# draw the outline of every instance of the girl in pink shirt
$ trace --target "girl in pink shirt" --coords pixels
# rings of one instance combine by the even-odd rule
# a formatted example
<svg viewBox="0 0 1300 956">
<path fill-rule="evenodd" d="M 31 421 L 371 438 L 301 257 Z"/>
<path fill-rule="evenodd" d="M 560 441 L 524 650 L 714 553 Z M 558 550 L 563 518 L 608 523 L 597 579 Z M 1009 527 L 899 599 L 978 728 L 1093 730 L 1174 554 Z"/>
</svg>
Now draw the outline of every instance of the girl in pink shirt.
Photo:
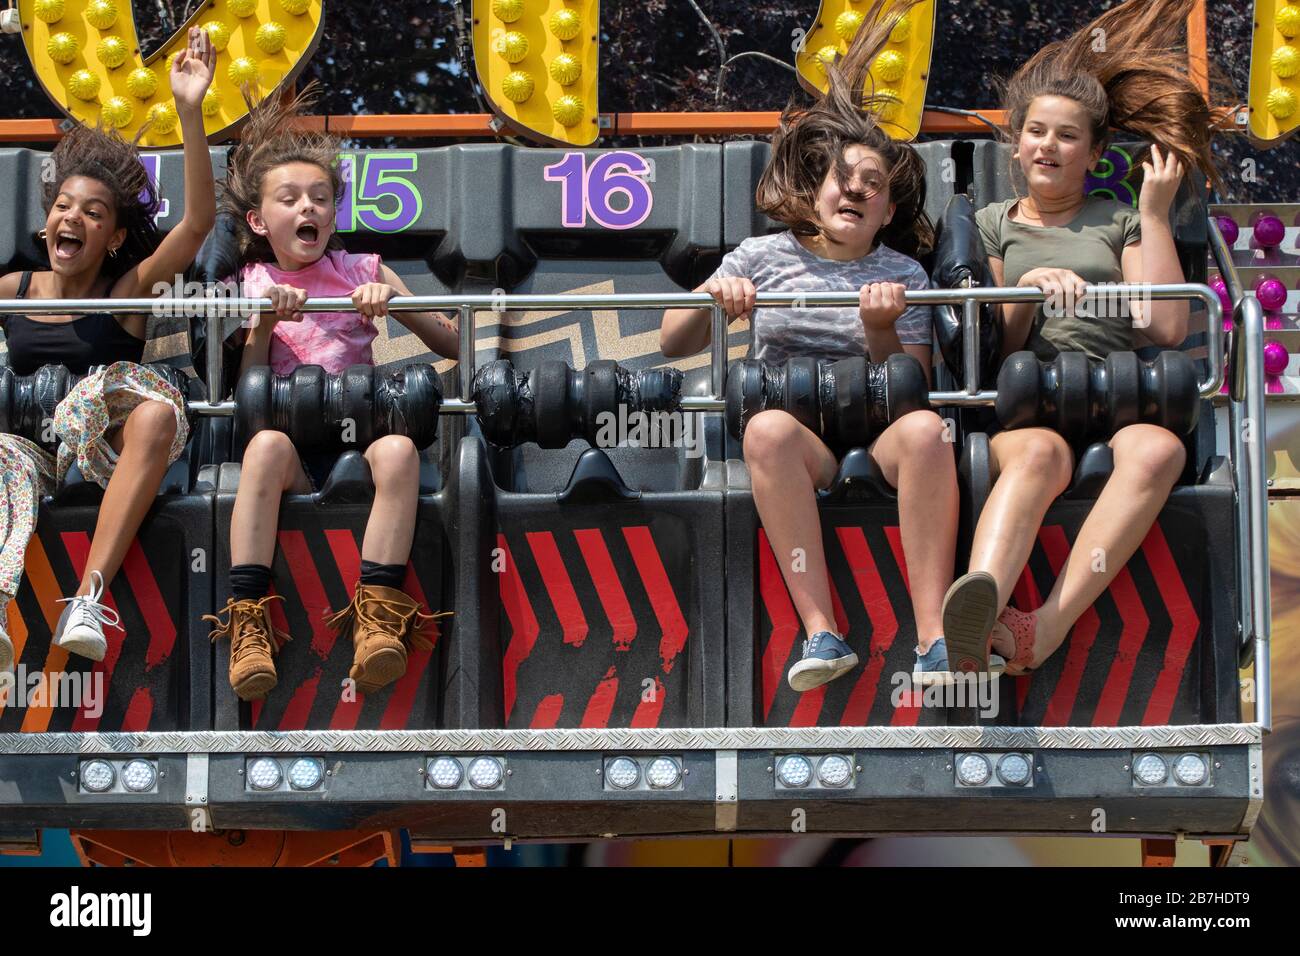
<svg viewBox="0 0 1300 956">
<path fill-rule="evenodd" d="M 311 101 L 301 97 L 288 106 L 272 101 L 255 108 L 229 166 L 221 204 L 241 224 L 244 265 L 240 274 L 244 296 L 270 298 L 274 311 L 253 318 L 244 343 L 240 371 L 268 363 L 276 374 L 288 374 L 302 364 L 315 364 L 334 374 L 356 364 L 371 364 L 376 320 L 388 316 L 387 302 L 394 294 L 411 294 L 398 276 L 375 255 L 348 255 L 335 233 L 335 207 L 342 185 L 337 163 L 338 139 L 323 133 L 291 129 L 291 119 Z M 285 433 L 264 429 L 253 436 L 245 450 L 231 528 L 231 597 L 219 616 L 212 616 L 215 637 L 231 639 L 229 678 L 240 699 L 263 699 L 278 683 L 272 655 L 287 636 L 273 630 L 267 609 L 281 495 L 309 493 L 322 482 L 338 456 L 300 453 Z M 364 449 L 376 490 L 362 545 L 361 573 L 351 604 L 330 619 L 333 626 L 351 631 L 355 656 L 350 675 L 362 693 L 373 693 L 405 674 L 409 645 L 419 641 L 420 624 L 432 619 L 401 589 L 413 541 L 417 510 L 419 455 L 410 438 L 389 434 Z M 402 312 L 393 316 L 417 334 L 433 352 L 455 359 L 459 342 L 454 324 L 441 314 Z M 350 296 L 357 311 L 303 314 L 300 309 L 309 298 Z"/>
</svg>

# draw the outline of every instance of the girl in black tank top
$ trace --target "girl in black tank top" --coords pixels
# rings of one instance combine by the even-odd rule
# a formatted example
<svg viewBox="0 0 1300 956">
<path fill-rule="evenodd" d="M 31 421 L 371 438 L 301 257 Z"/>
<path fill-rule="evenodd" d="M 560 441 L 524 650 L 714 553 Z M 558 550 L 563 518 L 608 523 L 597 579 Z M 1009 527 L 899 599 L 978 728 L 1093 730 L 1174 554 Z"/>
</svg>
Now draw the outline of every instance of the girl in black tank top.
<svg viewBox="0 0 1300 956">
<path fill-rule="evenodd" d="M 140 364 L 145 347 L 143 317 L 118 318 L 100 312 L 52 322 L 14 313 L 0 319 L 7 343 L 9 364 L 17 374 L 31 374 L 45 364 L 62 365 L 82 375 L 95 366 L 104 367 L 76 384 L 54 412 L 54 429 L 62 443 L 57 464 L 48 453 L 17 435 L 0 435 L 0 469 L 6 471 L 8 532 L 0 542 L 0 672 L 13 665 L 14 647 L 3 630 L 3 611 L 17 590 L 40 495 L 48 492 L 75 457 L 84 475 L 106 487 L 81 580 L 66 604 L 51 640 L 67 652 L 102 661 L 108 648 L 103 624 L 122 629 L 117 613 L 102 600 L 155 497 L 170 462 L 179 456 L 188 433 L 181 393 L 152 369 Z M 138 150 L 115 134 L 78 125 L 66 134 L 48 158 L 56 174 L 44 182 L 45 227 L 41 233 L 51 267 L 49 273 L 0 276 L 0 298 L 143 298 L 156 296 L 159 284 L 168 288 L 193 260 L 215 220 L 215 186 L 200 105 L 213 77 L 215 53 L 205 30 L 193 28 L 187 48 L 172 61 L 170 78 L 184 149 L 184 217 L 162 238 L 153 224 L 159 210 L 156 188 L 141 162 Z M 42 616 L 29 617 L 31 663 L 38 666 L 48 652 L 35 632 Z"/>
<path fill-rule="evenodd" d="M 8 364 L 17 375 L 31 375 L 44 365 L 63 365 L 76 374 L 86 375 L 92 365 L 109 365 L 119 361 L 140 363 L 146 342 L 131 335 L 111 313 L 94 313 L 63 321 L 42 320 L 15 313 L 0 317 L 0 331 L 4 331 L 8 352 Z M 26 298 L 32 276 L 31 271 L 23 273 L 15 298 Z"/>
</svg>

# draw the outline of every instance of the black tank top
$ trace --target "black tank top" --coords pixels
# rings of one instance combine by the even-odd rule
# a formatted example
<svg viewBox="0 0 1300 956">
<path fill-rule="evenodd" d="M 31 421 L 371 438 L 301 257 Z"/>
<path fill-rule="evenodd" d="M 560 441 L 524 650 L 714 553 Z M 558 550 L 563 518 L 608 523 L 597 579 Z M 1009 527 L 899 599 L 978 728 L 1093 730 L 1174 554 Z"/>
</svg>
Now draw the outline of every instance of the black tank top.
<svg viewBox="0 0 1300 956">
<path fill-rule="evenodd" d="M 131 335 L 110 313 L 93 313 L 63 322 L 38 321 L 23 314 L 0 315 L 0 329 L 4 332 L 8 349 L 8 364 L 16 375 L 31 375 L 44 365 L 63 365 L 75 374 L 86 375 L 91 366 L 108 365 L 118 361 L 141 362 L 146 341 Z M 26 298 L 33 272 L 23 272 L 16 298 Z"/>
</svg>

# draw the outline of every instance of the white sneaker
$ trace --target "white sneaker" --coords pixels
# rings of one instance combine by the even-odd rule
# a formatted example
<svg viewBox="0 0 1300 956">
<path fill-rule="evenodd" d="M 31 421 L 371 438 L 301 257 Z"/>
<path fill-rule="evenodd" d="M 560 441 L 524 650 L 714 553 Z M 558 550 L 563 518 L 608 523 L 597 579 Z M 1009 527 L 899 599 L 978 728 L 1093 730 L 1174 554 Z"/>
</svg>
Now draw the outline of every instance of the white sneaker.
<svg viewBox="0 0 1300 956">
<path fill-rule="evenodd" d="M 102 577 L 98 571 L 92 571 L 92 589 L 90 594 L 59 600 L 69 605 L 61 614 L 53 643 L 71 653 L 95 661 L 102 661 L 106 655 L 107 643 L 103 633 L 103 624 L 122 629 L 118 613 L 100 601 L 104 593 Z"/>
</svg>

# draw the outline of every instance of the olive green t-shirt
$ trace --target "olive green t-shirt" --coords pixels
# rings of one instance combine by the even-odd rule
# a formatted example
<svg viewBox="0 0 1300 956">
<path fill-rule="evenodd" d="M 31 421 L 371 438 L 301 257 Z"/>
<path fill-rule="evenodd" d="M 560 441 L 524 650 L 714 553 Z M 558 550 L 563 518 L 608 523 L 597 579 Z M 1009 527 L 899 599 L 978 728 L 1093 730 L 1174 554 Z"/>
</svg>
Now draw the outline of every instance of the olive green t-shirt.
<svg viewBox="0 0 1300 956">
<path fill-rule="evenodd" d="M 1138 211 L 1109 198 L 1088 197 L 1082 209 L 1068 225 L 1041 228 L 1013 221 L 1009 214 L 1019 199 L 993 203 L 977 211 L 975 218 L 988 256 L 1004 260 L 1004 286 L 1016 286 L 1024 274 L 1036 268 L 1058 268 L 1073 271 L 1089 284 L 1116 283 L 1123 281 L 1121 257 L 1124 248 L 1141 240 L 1140 217 Z M 1080 351 L 1095 359 L 1103 359 L 1109 352 L 1133 350 L 1132 319 L 1129 315 L 1089 316 L 1066 315 L 1047 317 L 1040 305 L 1024 347 L 1035 352 L 1041 360 L 1051 360 L 1058 351 Z"/>
</svg>

